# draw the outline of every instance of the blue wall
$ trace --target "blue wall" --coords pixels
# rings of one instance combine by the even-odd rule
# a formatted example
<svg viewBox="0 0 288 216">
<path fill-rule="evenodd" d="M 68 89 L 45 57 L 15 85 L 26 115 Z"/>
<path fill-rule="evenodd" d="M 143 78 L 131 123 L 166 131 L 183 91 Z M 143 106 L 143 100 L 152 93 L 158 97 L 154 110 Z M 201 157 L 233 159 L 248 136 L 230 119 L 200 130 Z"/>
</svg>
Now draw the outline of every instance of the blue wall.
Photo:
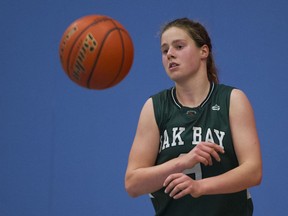
<svg viewBox="0 0 288 216">
<path fill-rule="evenodd" d="M 48 0 L 44 1 L 34 0 L 2 0 L 0 4 L 0 60 L 1 64 L 0 79 L 0 216 L 115 216 L 154 215 L 148 196 L 132 199 L 126 193 L 124 187 L 124 178 L 128 155 L 137 125 L 139 113 L 144 102 L 151 94 L 172 85 L 162 68 L 157 32 L 163 23 L 172 19 L 185 16 L 201 21 L 207 28 L 212 38 L 217 65 L 219 69 L 221 82 L 238 87 L 245 91 L 254 107 L 262 149 L 264 166 L 264 173 L 262 185 L 251 189 L 254 199 L 256 216 L 275 215 L 286 215 L 288 210 L 286 194 L 288 190 L 287 165 L 288 161 L 287 126 L 287 102 L 288 30 L 287 17 L 288 3 L 284 0 L 197 1 L 193 0 L 138 1 L 120 0 Z M 116 87 L 102 91 L 87 90 L 78 86 L 70 81 L 62 70 L 58 55 L 58 48 L 61 36 L 68 25 L 74 20 L 88 14 L 102 14 L 110 16 L 121 22 L 131 34 L 135 47 L 135 60 L 128 77 Z"/>
</svg>

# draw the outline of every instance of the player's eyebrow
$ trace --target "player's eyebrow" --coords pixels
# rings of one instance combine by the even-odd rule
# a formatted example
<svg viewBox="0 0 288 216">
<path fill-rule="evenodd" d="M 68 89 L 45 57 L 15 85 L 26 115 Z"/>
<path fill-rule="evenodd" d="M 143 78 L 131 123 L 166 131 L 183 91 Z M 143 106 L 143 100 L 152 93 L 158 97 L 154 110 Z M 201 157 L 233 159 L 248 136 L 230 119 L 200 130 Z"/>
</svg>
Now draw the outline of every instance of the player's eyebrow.
<svg viewBox="0 0 288 216">
<path fill-rule="evenodd" d="M 172 45 L 177 44 L 179 42 L 185 42 L 185 40 L 183 39 L 179 39 L 172 41 Z M 161 43 L 161 48 L 166 47 L 164 46 L 168 46 L 168 43 L 163 43 L 162 45 Z"/>
</svg>

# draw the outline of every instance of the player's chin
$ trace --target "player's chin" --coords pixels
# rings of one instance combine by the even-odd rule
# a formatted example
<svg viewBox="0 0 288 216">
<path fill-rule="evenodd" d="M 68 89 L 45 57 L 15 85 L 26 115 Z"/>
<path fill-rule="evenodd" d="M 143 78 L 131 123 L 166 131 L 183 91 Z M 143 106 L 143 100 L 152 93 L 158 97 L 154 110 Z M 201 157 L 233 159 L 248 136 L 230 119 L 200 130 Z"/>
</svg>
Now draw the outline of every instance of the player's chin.
<svg viewBox="0 0 288 216">
<path fill-rule="evenodd" d="M 177 74 L 176 73 L 172 74 L 171 76 L 169 76 L 171 80 L 180 85 L 185 83 L 187 80 L 188 79 L 184 78 L 181 74 Z"/>
<path fill-rule="evenodd" d="M 175 82 L 179 82 L 181 81 L 181 77 L 182 77 L 181 73 L 178 72 L 180 71 L 171 71 L 168 69 L 166 69 L 166 72 L 168 76 L 171 80 Z"/>
</svg>

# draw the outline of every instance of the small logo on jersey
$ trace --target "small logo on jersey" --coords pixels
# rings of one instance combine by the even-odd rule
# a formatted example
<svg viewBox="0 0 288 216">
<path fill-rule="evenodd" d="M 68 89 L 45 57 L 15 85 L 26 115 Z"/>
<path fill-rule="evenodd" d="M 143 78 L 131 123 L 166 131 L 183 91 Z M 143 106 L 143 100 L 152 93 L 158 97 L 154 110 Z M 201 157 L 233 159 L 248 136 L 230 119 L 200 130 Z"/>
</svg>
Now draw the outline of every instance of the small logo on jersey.
<svg viewBox="0 0 288 216">
<path fill-rule="evenodd" d="M 198 113 L 194 110 L 188 110 L 186 113 L 187 115 L 191 117 L 197 114 Z"/>
<path fill-rule="evenodd" d="M 212 110 L 217 111 L 221 110 L 220 109 L 220 106 L 216 104 L 213 106 L 212 105 Z"/>
</svg>

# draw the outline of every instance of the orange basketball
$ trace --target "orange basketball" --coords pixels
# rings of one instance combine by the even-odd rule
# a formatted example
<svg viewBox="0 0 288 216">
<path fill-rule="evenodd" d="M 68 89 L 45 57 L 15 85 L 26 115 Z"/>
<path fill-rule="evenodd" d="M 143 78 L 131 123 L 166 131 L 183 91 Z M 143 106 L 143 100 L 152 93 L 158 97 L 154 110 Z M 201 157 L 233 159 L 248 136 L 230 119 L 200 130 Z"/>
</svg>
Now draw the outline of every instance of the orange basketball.
<svg viewBox="0 0 288 216">
<path fill-rule="evenodd" d="M 116 20 L 106 16 L 100 15 L 89 15 L 76 20 L 67 28 L 62 37 L 59 48 L 59 53 L 62 66 L 64 70 L 70 79 L 81 86 L 91 89 L 105 89 L 114 86 L 123 80 L 129 72 L 133 62 L 134 53 L 133 42 L 127 30 Z"/>
</svg>

